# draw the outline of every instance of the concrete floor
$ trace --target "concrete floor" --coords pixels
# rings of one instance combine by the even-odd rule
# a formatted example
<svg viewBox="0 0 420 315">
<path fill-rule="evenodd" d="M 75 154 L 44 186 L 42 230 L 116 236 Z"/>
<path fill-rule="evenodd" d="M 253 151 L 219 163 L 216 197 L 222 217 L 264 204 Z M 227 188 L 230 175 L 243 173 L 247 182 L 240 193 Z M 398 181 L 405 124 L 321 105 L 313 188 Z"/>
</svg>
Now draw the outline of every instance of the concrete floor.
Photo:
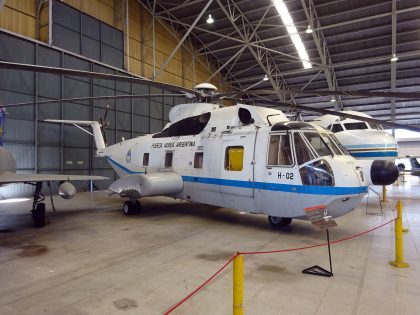
<svg viewBox="0 0 420 315">
<path fill-rule="evenodd" d="M 167 198 L 149 198 L 143 200 L 143 214 L 129 217 L 121 215 L 122 200 L 117 197 L 109 197 L 102 192 L 80 194 L 70 202 L 56 197 L 58 213 L 49 213 L 51 224 L 41 229 L 35 229 L 25 209 L 30 208 L 30 202 L 0 205 L 0 314 L 61 314 L 65 315 L 106 314 L 162 314 L 194 289 L 221 266 L 236 251 L 256 251 L 299 247 L 325 242 L 325 233 L 315 231 L 309 222 L 295 221 L 283 230 L 271 229 L 265 216 L 240 214 L 232 210 L 177 201 Z M 390 204 L 385 204 L 384 216 L 365 214 L 366 198 L 357 210 L 337 220 L 339 225 L 331 230 L 331 239 L 337 239 L 355 234 L 376 226 L 394 217 L 391 207 L 395 206 L 396 198 L 403 200 L 405 213 L 404 223 L 411 231 L 404 235 L 405 259 L 411 266 L 405 269 L 395 269 L 387 263 L 394 258 L 394 225 L 388 225 L 369 234 L 332 246 L 334 277 L 326 278 L 302 274 L 302 269 L 318 264 L 328 268 L 328 259 L 326 247 L 293 252 L 245 257 L 245 314 L 420 314 L 419 298 L 420 294 L 420 180 L 412 177 L 409 183 L 389 189 Z M 172 314 L 232 314 L 232 271 L 230 267 L 202 290 Z M 371 195 L 368 211 L 378 211 L 378 200 Z"/>
</svg>

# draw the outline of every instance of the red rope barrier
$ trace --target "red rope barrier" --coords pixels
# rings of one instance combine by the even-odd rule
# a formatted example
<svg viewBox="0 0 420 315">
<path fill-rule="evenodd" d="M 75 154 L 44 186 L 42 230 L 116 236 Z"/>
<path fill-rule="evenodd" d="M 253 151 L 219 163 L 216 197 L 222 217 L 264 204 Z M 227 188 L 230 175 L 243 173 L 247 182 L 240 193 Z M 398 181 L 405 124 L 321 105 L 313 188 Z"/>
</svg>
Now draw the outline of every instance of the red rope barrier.
<svg viewBox="0 0 420 315">
<path fill-rule="evenodd" d="M 206 285 L 215 277 L 225 269 L 238 255 L 239 254 L 235 254 L 215 273 L 198 287 L 192 292 L 182 300 L 175 305 L 163 314 L 165 315 L 169 314 L 194 295 L 196 293 L 200 290 Z"/>
<path fill-rule="evenodd" d="M 328 245 L 328 242 L 327 242 L 319 244 L 313 245 L 297 248 L 286 249 L 280 250 L 265 251 L 245 252 L 238 252 L 238 254 L 245 255 L 266 254 L 274 253 L 287 252 L 301 250 L 324 246 Z M 340 239 L 333 241 L 330 242 L 330 244 L 335 244 L 367 234 L 388 224 L 389 224 L 397 219 L 395 218 L 385 223 L 373 228 L 355 235 L 354 235 Z"/>
<path fill-rule="evenodd" d="M 313 245 L 296 248 L 285 249 L 281 250 L 263 251 L 245 252 L 239 252 L 231 257 L 220 269 L 198 287 L 183 299 L 176 304 L 163 314 L 166 315 L 172 313 L 173 311 L 184 303 L 199 291 L 205 286 L 219 274 L 239 255 L 248 255 L 265 254 L 287 252 L 301 250 L 325 246 L 327 246 L 328 242 L 319 244 Z M 367 234 L 384 226 L 396 220 L 396 218 L 388 221 L 378 226 L 360 233 L 347 237 L 343 238 L 330 242 L 330 244 L 335 244 L 351 239 Z"/>
</svg>

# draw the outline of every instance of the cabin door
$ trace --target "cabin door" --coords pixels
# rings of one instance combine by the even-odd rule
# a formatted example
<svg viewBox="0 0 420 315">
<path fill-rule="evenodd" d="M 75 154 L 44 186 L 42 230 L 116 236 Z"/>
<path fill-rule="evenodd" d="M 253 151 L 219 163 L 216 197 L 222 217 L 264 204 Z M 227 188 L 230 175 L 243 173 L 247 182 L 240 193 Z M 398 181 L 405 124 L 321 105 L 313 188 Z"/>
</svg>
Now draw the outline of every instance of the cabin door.
<svg viewBox="0 0 420 315">
<path fill-rule="evenodd" d="M 221 163 L 221 172 L 220 189 L 221 193 L 226 194 L 246 196 L 254 196 L 253 162 L 254 148 L 254 134 L 248 134 L 246 135 L 227 135 L 223 137 L 223 141 Z"/>
</svg>

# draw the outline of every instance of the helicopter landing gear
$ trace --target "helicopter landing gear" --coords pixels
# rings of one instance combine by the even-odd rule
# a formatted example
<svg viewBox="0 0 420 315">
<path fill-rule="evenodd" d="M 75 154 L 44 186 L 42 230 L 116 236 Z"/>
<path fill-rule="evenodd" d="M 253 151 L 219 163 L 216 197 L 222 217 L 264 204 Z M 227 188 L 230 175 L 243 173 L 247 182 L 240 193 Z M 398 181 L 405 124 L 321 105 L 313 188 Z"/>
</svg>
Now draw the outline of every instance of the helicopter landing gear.
<svg viewBox="0 0 420 315">
<path fill-rule="evenodd" d="M 136 214 L 141 212 L 141 206 L 140 202 L 136 199 L 130 199 L 124 203 L 123 210 L 123 214 L 125 215 L 129 215 Z"/>
<path fill-rule="evenodd" d="M 33 200 L 33 204 L 31 212 L 32 214 L 32 218 L 34 222 L 34 226 L 38 228 L 43 227 L 44 227 L 47 222 L 46 213 L 45 208 L 46 210 L 45 204 L 43 201 L 45 200 L 45 196 L 41 193 L 42 187 L 43 182 L 37 182 L 35 185 L 35 190 Z"/>
<path fill-rule="evenodd" d="M 268 220 L 271 226 L 276 227 L 276 228 L 283 227 L 288 225 L 292 222 L 292 218 L 282 217 L 272 216 L 268 216 Z"/>
</svg>

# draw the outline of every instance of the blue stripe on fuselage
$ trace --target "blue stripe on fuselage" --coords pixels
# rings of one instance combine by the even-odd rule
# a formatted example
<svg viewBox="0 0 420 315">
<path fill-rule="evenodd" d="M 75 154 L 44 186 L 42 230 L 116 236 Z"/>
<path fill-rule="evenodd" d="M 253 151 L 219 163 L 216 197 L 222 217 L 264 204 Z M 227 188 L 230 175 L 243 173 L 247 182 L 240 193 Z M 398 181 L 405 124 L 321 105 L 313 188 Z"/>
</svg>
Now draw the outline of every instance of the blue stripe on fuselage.
<svg viewBox="0 0 420 315">
<path fill-rule="evenodd" d="M 278 191 L 296 193 L 305 194 L 328 195 L 346 195 L 366 193 L 368 188 L 367 186 L 357 187 L 344 187 L 322 186 L 292 185 L 288 184 L 284 184 L 261 182 L 255 182 L 217 178 L 213 178 L 192 176 L 182 176 L 183 180 L 186 182 L 215 185 L 233 187 L 250 189 L 254 188 L 254 189 L 274 191 Z M 125 167 L 114 160 L 107 156 L 108 160 L 128 174 L 144 174 L 144 172 L 139 172 L 133 171 Z"/>
<path fill-rule="evenodd" d="M 399 154 L 395 151 L 380 151 L 362 152 L 355 152 L 349 151 L 352 156 L 357 157 L 397 157 L 398 155 Z"/>
<path fill-rule="evenodd" d="M 368 188 L 367 186 L 357 187 L 344 187 L 322 186 L 293 185 L 288 184 L 284 184 L 261 182 L 256 182 L 233 180 L 218 178 L 213 178 L 190 176 L 182 176 L 183 180 L 187 182 L 225 186 L 251 189 L 253 188 L 261 190 L 278 191 L 295 193 L 325 195 L 342 195 L 366 193 Z"/>
<path fill-rule="evenodd" d="M 106 156 L 107 159 L 113 164 L 121 169 L 128 174 L 144 174 L 144 172 L 133 171 L 125 167 L 109 157 L 110 156 Z"/>
</svg>

